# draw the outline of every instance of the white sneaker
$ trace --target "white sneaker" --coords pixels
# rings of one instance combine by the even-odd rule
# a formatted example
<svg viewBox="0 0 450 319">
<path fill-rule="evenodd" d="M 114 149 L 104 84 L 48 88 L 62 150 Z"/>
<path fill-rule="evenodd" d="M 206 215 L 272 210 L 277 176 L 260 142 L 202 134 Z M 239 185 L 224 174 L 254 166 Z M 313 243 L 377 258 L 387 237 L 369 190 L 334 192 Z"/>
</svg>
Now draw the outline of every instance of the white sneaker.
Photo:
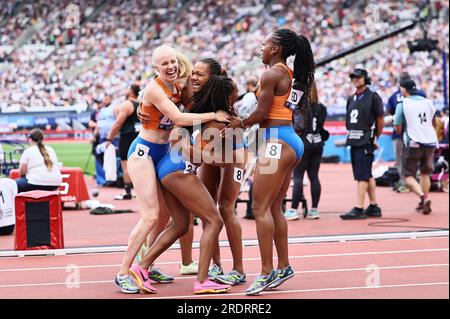
<svg viewBox="0 0 450 319">
<path fill-rule="evenodd" d="M 192 263 L 186 266 L 182 264 L 181 263 L 180 270 L 180 274 L 183 275 L 194 275 L 198 273 L 198 265 L 194 262 L 192 262 Z"/>
<path fill-rule="evenodd" d="M 295 209 L 289 209 L 284 212 L 284 217 L 285 215 L 286 220 L 298 220 L 299 218 L 299 214 L 297 210 Z"/>
</svg>

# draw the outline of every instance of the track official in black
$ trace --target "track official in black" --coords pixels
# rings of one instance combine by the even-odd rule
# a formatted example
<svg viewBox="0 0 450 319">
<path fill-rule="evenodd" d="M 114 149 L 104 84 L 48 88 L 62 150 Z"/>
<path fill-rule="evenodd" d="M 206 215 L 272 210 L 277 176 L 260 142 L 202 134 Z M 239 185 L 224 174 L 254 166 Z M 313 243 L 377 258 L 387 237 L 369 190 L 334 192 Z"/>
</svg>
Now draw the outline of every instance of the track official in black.
<svg viewBox="0 0 450 319">
<path fill-rule="evenodd" d="M 374 178 L 372 176 L 372 164 L 374 160 L 374 153 L 377 147 L 377 139 L 381 134 L 384 127 L 384 112 L 382 100 L 378 94 L 370 90 L 368 86 L 371 84 L 371 80 L 366 70 L 362 69 L 355 69 L 350 75 L 352 83 L 356 89 L 356 93 L 348 98 L 347 105 L 346 126 L 349 133 L 347 139 L 347 143 L 351 148 L 351 159 L 354 178 L 357 182 L 357 201 L 355 207 L 345 214 L 340 216 L 343 220 L 356 219 L 364 219 L 368 217 L 382 217 L 381 210 L 376 201 L 376 186 Z M 370 205 L 365 209 L 363 208 L 366 192 L 370 200 Z"/>
</svg>

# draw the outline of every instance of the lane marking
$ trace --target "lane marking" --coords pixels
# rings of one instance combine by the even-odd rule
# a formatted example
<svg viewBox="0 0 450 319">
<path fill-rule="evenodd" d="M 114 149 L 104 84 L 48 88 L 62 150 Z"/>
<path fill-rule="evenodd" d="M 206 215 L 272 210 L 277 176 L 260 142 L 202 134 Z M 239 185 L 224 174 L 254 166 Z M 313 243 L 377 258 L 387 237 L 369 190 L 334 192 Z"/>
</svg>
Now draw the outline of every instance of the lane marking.
<svg viewBox="0 0 450 319">
<path fill-rule="evenodd" d="M 357 234 L 332 235 L 310 236 L 304 236 L 288 237 L 288 244 L 299 244 L 341 242 L 348 242 L 370 240 L 372 241 L 377 240 L 412 239 L 431 237 L 449 236 L 449 230 L 435 230 L 431 231 L 417 231 L 401 232 L 379 233 Z M 125 252 L 127 246 L 122 245 L 120 246 L 103 246 L 83 247 L 60 249 L 41 250 L 7 251 L 0 251 L 0 257 L 20 257 L 42 255 L 52 255 L 56 256 L 77 254 L 96 253 Z M 258 239 L 246 239 L 242 241 L 244 247 L 259 246 Z M 219 247 L 229 247 L 229 240 L 219 240 Z M 176 241 L 169 249 L 179 249 L 180 245 Z M 199 241 L 193 243 L 193 248 L 199 248 Z"/>
<path fill-rule="evenodd" d="M 358 256 L 372 255 L 391 254 L 417 253 L 430 252 L 434 252 L 449 251 L 449 248 L 438 248 L 434 249 L 407 250 L 384 251 L 372 252 L 345 253 L 325 254 L 305 255 L 289 256 L 290 259 L 315 258 L 330 257 Z M 54 267 L 22 268 L 14 268 L 0 269 L 0 272 L 9 272 L 47 270 L 55 270 L 66 269 L 66 266 L 58 266 Z M 104 265 L 89 265 L 79 266 L 80 269 L 87 268 L 101 268 L 120 267 L 122 264 L 108 264 Z M 159 265 L 163 265 L 180 264 L 182 261 L 170 261 L 168 262 L 156 262 L 155 264 Z M 254 258 L 244 258 L 243 261 L 260 261 L 259 256 Z M 222 259 L 221 262 L 232 262 L 234 259 Z M 278 259 L 275 255 L 273 259 Z"/>
<path fill-rule="evenodd" d="M 3 260 L 8 260 L 26 257 L 27 260 L 35 258 L 40 259 L 50 257 L 85 257 L 102 255 L 104 256 L 119 255 L 123 255 L 124 251 L 95 252 L 90 253 L 68 254 L 57 254 L 49 256 L 47 255 L 36 255 L 22 256 L 20 257 L 16 256 L 12 256 L 4 257 L 1 255 L 2 251 L 0 249 L 0 262 Z M 336 244 L 361 243 L 379 243 L 381 240 L 359 240 L 357 241 L 352 241 L 330 242 L 321 242 L 299 243 L 289 243 L 289 246 L 306 246 L 317 245 Z M 390 239 L 389 242 L 419 240 L 426 240 L 445 239 L 449 240 L 449 236 L 434 236 L 430 237 L 406 238 Z M 174 251 L 178 249 L 172 246 L 168 251 Z M 244 246 L 244 248 L 254 248 L 257 246 Z M 198 249 L 198 247 L 193 247 L 193 249 Z M 123 247 L 121 246 L 112 246 L 115 247 Z M 225 247 L 223 244 L 221 247 Z"/>
<path fill-rule="evenodd" d="M 389 285 L 385 285 L 374 287 L 363 286 L 349 287 L 325 288 L 308 289 L 296 290 L 272 291 L 265 291 L 260 294 L 261 296 L 268 295 L 282 294 L 301 293 L 313 292 L 334 291 L 357 290 L 363 289 L 367 289 L 376 290 L 382 288 L 398 288 L 415 287 L 432 286 L 445 285 L 449 285 L 449 282 L 433 282 L 431 283 L 421 283 L 405 284 Z M 135 298 L 138 299 L 176 299 L 199 298 L 223 297 L 234 296 L 246 296 L 246 293 L 228 293 L 224 294 L 214 294 L 192 295 L 177 296 L 157 297 L 153 297 Z M 247 296 L 250 297 L 258 297 L 256 296 Z"/>
<path fill-rule="evenodd" d="M 354 268 L 332 269 L 311 270 L 297 271 L 293 273 L 297 274 L 328 273 L 339 272 L 366 271 L 367 267 L 363 267 L 361 268 Z M 378 267 L 378 269 L 383 270 L 404 269 L 423 268 L 444 267 L 448 267 L 450 264 L 420 264 L 416 265 L 390 266 Z M 54 283 L 40 283 L 18 284 L 14 284 L 0 285 L 0 289 L 1 288 L 28 287 L 41 286 L 66 285 L 66 282 L 58 282 Z M 77 284 L 81 285 L 86 284 L 113 284 L 113 279 L 109 280 L 101 281 L 91 281 L 71 282 L 71 284 Z M 195 276 L 184 276 L 180 277 L 173 277 L 177 280 L 195 279 Z M 260 273 L 251 273 L 246 275 L 249 277 L 254 277 Z"/>
</svg>

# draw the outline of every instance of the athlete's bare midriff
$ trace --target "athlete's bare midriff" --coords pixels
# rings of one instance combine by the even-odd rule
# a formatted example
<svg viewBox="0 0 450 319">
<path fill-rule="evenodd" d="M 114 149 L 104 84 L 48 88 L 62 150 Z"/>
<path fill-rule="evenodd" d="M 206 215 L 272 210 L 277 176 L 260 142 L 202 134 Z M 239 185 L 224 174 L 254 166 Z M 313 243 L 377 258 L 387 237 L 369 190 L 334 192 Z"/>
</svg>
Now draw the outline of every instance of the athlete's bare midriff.
<svg viewBox="0 0 450 319">
<path fill-rule="evenodd" d="M 150 130 L 142 128 L 139 133 L 139 137 L 140 137 L 149 142 L 156 144 L 166 144 L 170 142 L 170 138 L 171 132 L 173 130 Z"/>
<path fill-rule="evenodd" d="M 271 119 L 270 119 L 267 119 L 260 123 L 260 128 L 265 128 L 277 126 L 292 126 L 292 120 Z"/>
</svg>

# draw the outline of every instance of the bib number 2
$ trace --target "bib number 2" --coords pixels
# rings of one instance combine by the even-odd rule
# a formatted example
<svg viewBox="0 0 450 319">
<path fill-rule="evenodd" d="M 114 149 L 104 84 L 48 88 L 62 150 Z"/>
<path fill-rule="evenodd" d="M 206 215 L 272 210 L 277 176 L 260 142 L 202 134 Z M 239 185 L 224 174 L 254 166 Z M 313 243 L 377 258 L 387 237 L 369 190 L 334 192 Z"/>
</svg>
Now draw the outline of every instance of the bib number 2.
<svg viewBox="0 0 450 319">
<path fill-rule="evenodd" d="M 358 123 L 358 117 L 359 113 L 357 109 L 355 109 L 351 111 L 350 116 L 350 123 Z"/>
<path fill-rule="evenodd" d="M 196 174 L 197 172 L 197 166 L 187 161 L 186 160 L 185 165 L 184 174 Z"/>
</svg>

